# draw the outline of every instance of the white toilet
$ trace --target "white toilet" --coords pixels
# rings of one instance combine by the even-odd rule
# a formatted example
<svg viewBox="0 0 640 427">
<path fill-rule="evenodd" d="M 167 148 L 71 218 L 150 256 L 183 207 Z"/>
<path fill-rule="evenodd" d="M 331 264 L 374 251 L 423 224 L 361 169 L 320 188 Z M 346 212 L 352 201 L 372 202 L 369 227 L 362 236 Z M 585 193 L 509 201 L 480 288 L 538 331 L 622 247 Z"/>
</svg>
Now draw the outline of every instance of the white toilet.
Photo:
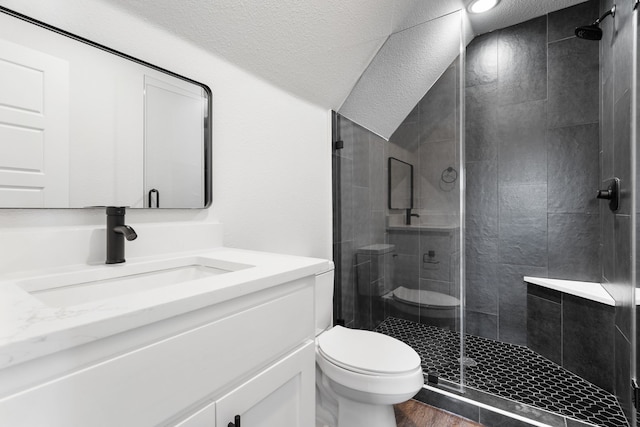
<svg viewBox="0 0 640 427">
<path fill-rule="evenodd" d="M 420 357 L 411 347 L 396 339 L 376 332 L 349 329 L 339 326 L 332 327 L 331 319 L 333 291 L 333 270 L 316 276 L 316 427 L 396 427 L 393 405 L 403 402 L 413 397 L 422 387 L 424 383 Z"/>
</svg>

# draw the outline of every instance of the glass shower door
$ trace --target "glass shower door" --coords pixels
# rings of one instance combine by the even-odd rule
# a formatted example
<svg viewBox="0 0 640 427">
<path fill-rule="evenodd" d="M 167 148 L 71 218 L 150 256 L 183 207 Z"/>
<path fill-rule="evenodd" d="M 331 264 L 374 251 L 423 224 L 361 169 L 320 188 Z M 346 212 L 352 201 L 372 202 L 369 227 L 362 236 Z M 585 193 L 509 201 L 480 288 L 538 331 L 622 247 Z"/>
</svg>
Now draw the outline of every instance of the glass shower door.
<svg viewBox="0 0 640 427">
<path fill-rule="evenodd" d="M 462 381 L 464 320 L 463 257 L 463 160 L 462 102 L 463 56 L 459 55 L 461 42 L 460 30 L 451 36 L 457 51 L 451 53 L 452 62 L 445 65 L 437 78 L 388 140 L 339 114 L 334 114 L 333 184 L 334 188 L 334 256 L 336 263 L 336 289 L 335 308 L 336 322 L 354 328 L 373 330 L 395 337 L 412 346 L 421 356 L 426 382 L 428 372 L 441 383 L 459 389 Z M 419 25 L 441 27 L 452 22 L 462 23 L 460 12 Z M 411 28 L 402 32 L 402 39 L 412 39 Z M 424 28 L 416 28 L 415 38 L 429 31 Z"/>
</svg>

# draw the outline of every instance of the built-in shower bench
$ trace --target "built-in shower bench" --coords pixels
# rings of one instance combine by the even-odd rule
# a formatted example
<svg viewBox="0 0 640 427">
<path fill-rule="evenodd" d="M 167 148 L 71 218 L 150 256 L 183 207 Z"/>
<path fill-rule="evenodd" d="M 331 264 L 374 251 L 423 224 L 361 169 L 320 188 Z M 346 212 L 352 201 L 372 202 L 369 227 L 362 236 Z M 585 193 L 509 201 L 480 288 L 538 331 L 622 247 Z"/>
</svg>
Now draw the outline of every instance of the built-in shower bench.
<svg viewBox="0 0 640 427">
<path fill-rule="evenodd" d="M 524 276 L 524 282 L 563 293 L 572 295 L 611 306 L 615 306 L 615 301 L 600 283 L 545 278 Z"/>
<path fill-rule="evenodd" d="M 599 387 L 612 393 L 614 391 L 615 379 L 614 351 L 615 347 L 615 301 L 600 283 L 563 280 L 534 277 L 523 277 L 524 281 L 527 285 L 527 346 L 532 350 Z"/>
</svg>

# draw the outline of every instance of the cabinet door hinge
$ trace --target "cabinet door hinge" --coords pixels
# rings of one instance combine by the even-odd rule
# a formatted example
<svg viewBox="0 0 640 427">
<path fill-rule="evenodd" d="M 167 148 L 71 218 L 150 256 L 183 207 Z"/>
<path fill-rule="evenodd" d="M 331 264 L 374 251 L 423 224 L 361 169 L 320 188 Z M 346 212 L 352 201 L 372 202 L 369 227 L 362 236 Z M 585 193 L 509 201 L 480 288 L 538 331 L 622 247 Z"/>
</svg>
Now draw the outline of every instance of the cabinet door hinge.
<svg viewBox="0 0 640 427">
<path fill-rule="evenodd" d="M 640 402 L 640 389 L 636 380 L 637 379 L 632 379 L 631 381 L 632 393 L 632 398 L 633 404 L 636 409 L 638 409 Z"/>
<path fill-rule="evenodd" d="M 338 140 L 334 142 L 334 150 L 344 149 L 344 141 L 342 140 Z"/>
</svg>

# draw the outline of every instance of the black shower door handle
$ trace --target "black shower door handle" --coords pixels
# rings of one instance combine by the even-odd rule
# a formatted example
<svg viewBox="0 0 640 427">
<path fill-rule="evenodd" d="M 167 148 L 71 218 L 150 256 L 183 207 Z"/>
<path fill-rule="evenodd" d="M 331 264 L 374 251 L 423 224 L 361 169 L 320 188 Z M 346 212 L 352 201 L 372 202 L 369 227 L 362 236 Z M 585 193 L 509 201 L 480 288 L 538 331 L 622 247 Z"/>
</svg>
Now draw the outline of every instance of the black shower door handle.
<svg viewBox="0 0 640 427">
<path fill-rule="evenodd" d="M 605 200 L 609 200 L 609 206 L 611 211 L 615 211 L 619 209 L 620 189 L 620 179 L 613 177 L 609 182 L 607 189 L 599 190 L 597 192 L 596 198 Z"/>
</svg>

